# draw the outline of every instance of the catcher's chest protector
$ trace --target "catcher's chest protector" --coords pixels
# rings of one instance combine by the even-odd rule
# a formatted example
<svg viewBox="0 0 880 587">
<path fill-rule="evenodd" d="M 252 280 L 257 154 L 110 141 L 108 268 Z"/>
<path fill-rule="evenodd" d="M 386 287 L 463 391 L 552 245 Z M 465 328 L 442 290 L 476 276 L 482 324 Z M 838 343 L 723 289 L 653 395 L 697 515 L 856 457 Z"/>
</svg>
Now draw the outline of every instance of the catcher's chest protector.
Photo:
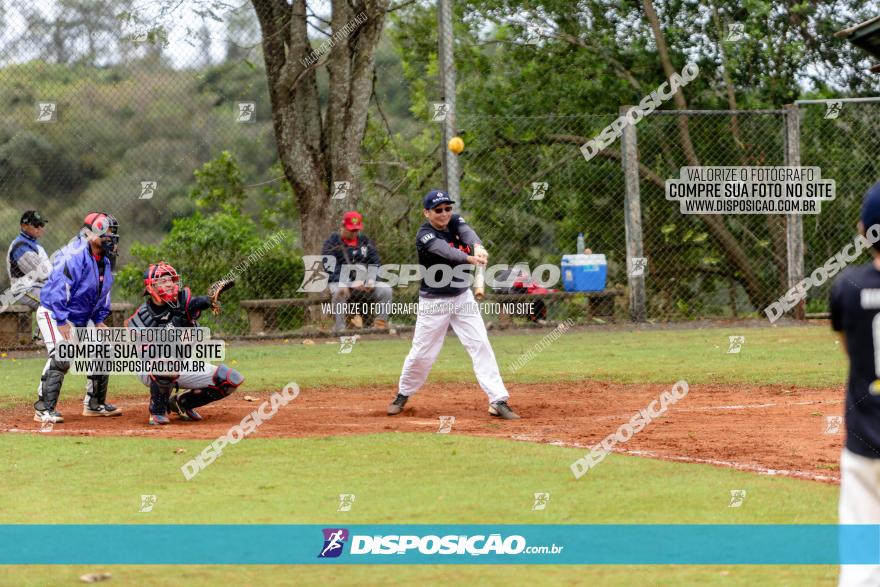
<svg viewBox="0 0 880 587">
<path fill-rule="evenodd" d="M 178 328 L 195 327 L 199 324 L 189 316 L 187 309 L 192 297 L 189 288 L 183 288 L 179 293 L 176 308 L 167 303 L 159 307 L 148 301 L 143 303 L 137 310 L 128 322 L 128 327 L 141 328 L 149 328 L 166 327 L 170 324 Z"/>
</svg>

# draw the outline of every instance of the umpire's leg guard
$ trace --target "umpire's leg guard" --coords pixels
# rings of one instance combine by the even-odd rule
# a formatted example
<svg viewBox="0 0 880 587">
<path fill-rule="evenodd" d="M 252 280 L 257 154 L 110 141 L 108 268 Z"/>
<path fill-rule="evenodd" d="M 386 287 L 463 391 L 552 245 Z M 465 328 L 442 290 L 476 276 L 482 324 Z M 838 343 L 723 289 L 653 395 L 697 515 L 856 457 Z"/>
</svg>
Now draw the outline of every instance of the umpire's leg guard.
<svg viewBox="0 0 880 587">
<path fill-rule="evenodd" d="M 87 375 L 87 382 L 86 395 L 84 399 L 84 403 L 90 410 L 98 410 L 103 404 L 105 406 L 109 380 L 109 375 Z"/>
<path fill-rule="evenodd" d="M 150 414 L 163 416 L 167 413 L 168 407 L 168 401 L 174 384 L 175 378 L 150 375 L 150 403 L 149 410 Z"/>
<path fill-rule="evenodd" d="M 191 410 L 224 398 L 231 394 L 245 380 L 240 373 L 222 363 L 217 368 L 213 376 L 213 385 L 200 389 L 195 389 L 179 394 L 177 398 L 178 405 L 184 410 Z"/>
<path fill-rule="evenodd" d="M 38 390 L 38 400 L 34 405 L 35 410 L 42 411 L 55 411 L 64 377 L 70 366 L 69 361 L 59 361 L 54 358 L 54 351 L 44 368 L 40 384 Z"/>
</svg>

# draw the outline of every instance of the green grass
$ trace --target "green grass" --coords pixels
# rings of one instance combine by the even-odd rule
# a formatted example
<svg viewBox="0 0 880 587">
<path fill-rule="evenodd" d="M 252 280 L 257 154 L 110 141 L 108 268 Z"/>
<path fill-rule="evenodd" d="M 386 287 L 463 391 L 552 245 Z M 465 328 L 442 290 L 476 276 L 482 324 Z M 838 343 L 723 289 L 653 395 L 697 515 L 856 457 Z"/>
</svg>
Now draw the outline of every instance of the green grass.
<svg viewBox="0 0 880 587">
<path fill-rule="evenodd" d="M 226 449 L 222 457 L 191 481 L 185 483 L 178 467 L 206 442 L 107 438 L 98 440 L 69 437 L 8 436 L 0 446 L 0 492 L 5 498 L 0 523 L 54 522 L 59 523 L 379 523 L 539 523 L 562 524 L 611 523 L 834 523 L 837 488 L 783 478 L 757 476 L 732 470 L 611 455 L 580 481 L 573 478 L 567 467 L 582 451 L 544 445 L 436 434 L 389 434 L 316 439 L 250 440 Z M 575 584 L 632 585 L 635 577 L 651 577 L 655 584 L 712 584 L 715 579 L 733 585 L 805 584 L 835 577 L 830 567 L 570 567 L 466 568 L 365 566 L 335 569 L 332 575 L 343 584 L 452 583 L 468 576 L 499 585 L 528 581 L 540 584 Z M 222 577 L 224 582 L 283 584 L 297 573 L 286 567 L 186 568 L 181 576 L 175 567 L 117 567 L 113 572 L 142 584 L 170 584 L 185 575 L 187 585 L 213 585 Z M 17 585 L 59 583 L 98 567 L 39 567 L 40 581 L 27 582 L 33 567 L 13 567 L 5 578 Z M 303 581 L 317 585 L 329 577 L 327 569 L 301 568 Z M 337 512 L 339 492 L 358 496 L 351 512 Z M 551 493 L 546 511 L 531 511 L 535 491 Z M 729 508 L 730 489 L 746 489 L 747 497 L 741 508 Z M 158 496 L 153 512 L 138 513 L 142 493 Z M 99 469 L 83 463 L 102 463 Z"/>
<path fill-rule="evenodd" d="M 179 466 L 206 445 L 204 441 L 9 435 L 0 436 L 0 523 L 10 523 L 482 523 L 835 523 L 837 487 L 812 482 L 762 476 L 721 468 L 612 455 L 582 479 L 575 480 L 567 467 L 582 451 L 562 447 L 451 435 L 390 433 L 365 436 L 300 439 L 249 439 L 232 447 L 192 481 L 184 481 Z M 575 380 L 668 383 L 684 378 L 692 383 L 771 384 L 842 387 L 847 363 L 828 328 L 733 328 L 727 329 L 569 332 L 515 373 L 507 367 L 546 335 L 492 334 L 493 345 L 507 383 Z M 264 585 L 512 584 L 561 585 L 833 585 L 837 568 L 826 566 L 685 566 L 558 566 L 476 567 L 439 565 L 418 567 L 143 566 L 97 567 L 72 566 L 6 567 L 0 585 L 78 584 L 78 575 L 99 570 L 112 570 L 112 584 L 165 585 L 259 584 Z M 359 341 L 351 354 L 338 354 L 339 346 L 319 340 L 315 344 L 229 345 L 226 360 L 246 375 L 246 389 L 278 389 L 291 380 L 305 388 L 396 384 L 409 339 Z M 33 358 L 0 358 L 0 403 L 31 401 L 44 360 L 35 353 Z M 449 338 L 429 382 L 474 382 L 471 364 L 457 339 Z M 113 376 L 110 395 L 145 395 L 145 389 L 131 376 Z M 358 496 L 351 512 L 337 513 L 339 492 Z M 547 510 L 531 512 L 534 492 L 551 492 Z M 141 494 L 157 494 L 157 503 L 151 513 L 138 513 Z M 727 508 L 731 489 L 747 490 L 743 508 Z M 730 334 L 746 336 L 741 354 L 726 353 Z M 70 376 L 62 396 L 82 390 L 82 377 Z"/>
<path fill-rule="evenodd" d="M 630 383 L 670 383 L 683 378 L 692 383 L 782 384 L 805 387 L 840 386 L 845 379 L 846 361 L 833 333 L 825 327 L 745 328 L 732 327 L 701 330 L 611 331 L 570 332 L 563 335 L 519 370 L 511 370 L 510 365 L 540 342 L 545 333 L 524 335 L 492 334 L 491 340 L 506 383 L 559 381 L 596 380 Z M 228 343 L 227 362 L 246 375 L 245 389 L 274 389 L 294 380 L 302 387 L 377 385 L 395 385 L 404 359 L 410 347 L 409 339 L 358 341 L 350 354 L 340 354 L 338 341 L 318 339 L 312 347 L 293 340 L 286 344 L 261 345 Z M 14 398 L 30 398 L 34 393 L 45 359 L 35 352 L 35 358 L 12 360 L 8 357 L 0 359 L 0 402 Z M 461 344 L 450 335 L 434 367 L 429 382 L 474 382 L 471 363 Z M 113 376 L 110 395 L 142 395 L 146 389 L 132 376 Z M 729 335 L 744 335 L 746 340 L 740 354 L 727 354 Z M 65 383 L 65 389 L 82 389 L 85 378 L 72 374 Z"/>
</svg>

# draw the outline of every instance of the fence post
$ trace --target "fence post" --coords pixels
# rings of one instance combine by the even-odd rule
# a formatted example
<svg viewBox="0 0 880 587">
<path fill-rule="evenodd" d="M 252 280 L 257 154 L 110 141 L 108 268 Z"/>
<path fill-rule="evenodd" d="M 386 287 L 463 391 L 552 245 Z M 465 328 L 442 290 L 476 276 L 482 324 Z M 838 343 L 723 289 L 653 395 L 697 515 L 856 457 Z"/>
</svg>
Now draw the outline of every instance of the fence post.
<svg viewBox="0 0 880 587">
<path fill-rule="evenodd" d="M 440 87 L 443 101 L 448 107 L 445 118 L 442 123 L 441 140 L 441 158 L 444 180 L 444 188 L 453 200 L 457 202 L 460 210 L 464 210 L 459 191 L 459 179 L 460 175 L 458 156 L 447 148 L 448 141 L 457 134 L 456 119 L 457 119 L 456 104 L 455 67 L 453 49 L 453 13 L 452 0 L 438 0 L 438 35 L 439 43 L 438 52 Z"/>
<path fill-rule="evenodd" d="M 786 219 L 787 268 L 788 288 L 792 287 L 804 278 L 803 216 L 798 214 L 789 214 Z M 801 112 L 797 104 L 786 104 L 785 109 L 785 166 L 801 166 L 800 139 L 800 124 Z M 805 319 L 805 301 L 800 301 L 792 310 L 792 316 L 797 319 Z"/>
<path fill-rule="evenodd" d="M 642 234 L 637 139 L 636 129 L 634 125 L 626 124 L 623 129 L 623 134 L 621 140 L 622 154 L 621 158 L 624 172 L 625 188 L 624 208 L 627 268 L 631 320 L 638 322 L 643 322 L 647 320 L 646 304 L 645 275 L 647 268 L 638 275 L 633 275 L 633 258 L 644 258 Z M 634 106 L 620 106 L 620 116 L 624 116 Z"/>
</svg>

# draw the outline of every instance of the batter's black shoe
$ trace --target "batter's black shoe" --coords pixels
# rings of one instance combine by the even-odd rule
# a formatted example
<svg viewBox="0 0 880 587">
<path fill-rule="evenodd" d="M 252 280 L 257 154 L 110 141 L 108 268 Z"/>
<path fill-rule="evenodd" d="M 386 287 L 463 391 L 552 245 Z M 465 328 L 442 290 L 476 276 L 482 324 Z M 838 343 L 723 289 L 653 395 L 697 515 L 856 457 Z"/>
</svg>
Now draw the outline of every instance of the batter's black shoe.
<svg viewBox="0 0 880 587">
<path fill-rule="evenodd" d="M 408 396 L 405 396 L 401 394 L 397 394 L 396 398 L 393 401 L 389 406 L 387 410 L 387 415 L 395 415 L 400 413 L 403 411 L 404 407 L 408 400 Z"/>
<path fill-rule="evenodd" d="M 489 408 L 489 414 L 503 419 L 510 420 L 520 419 L 520 416 L 513 411 L 509 406 L 506 401 L 499 401 L 497 402 L 490 403 Z"/>
</svg>

